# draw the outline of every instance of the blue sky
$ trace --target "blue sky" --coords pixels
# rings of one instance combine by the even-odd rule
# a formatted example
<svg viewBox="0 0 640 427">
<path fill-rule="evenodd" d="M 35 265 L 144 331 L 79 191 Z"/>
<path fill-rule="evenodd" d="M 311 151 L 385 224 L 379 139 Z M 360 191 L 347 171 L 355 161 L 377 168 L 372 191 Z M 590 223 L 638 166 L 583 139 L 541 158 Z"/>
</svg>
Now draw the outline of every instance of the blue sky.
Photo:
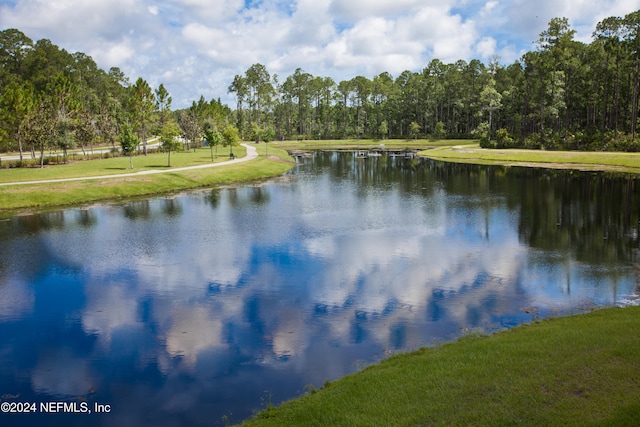
<svg viewBox="0 0 640 427">
<path fill-rule="evenodd" d="M 640 8 L 640 0 L 286 0 L 0 0 L 0 28 L 18 28 L 34 40 L 45 38 L 71 52 L 80 51 L 92 56 L 101 68 L 119 67 L 133 80 L 142 77 L 155 87 L 164 82 L 174 100 L 173 108 L 183 108 L 202 95 L 209 99 L 218 97 L 231 104 L 234 100 L 226 91 L 235 74 L 243 73 L 253 63 L 262 63 L 282 81 L 298 67 L 314 75 L 329 76 L 338 81 L 360 75 L 371 77 L 385 70 L 396 76 L 405 70 L 421 71 L 434 57 L 447 63 L 462 60 L 479 59 L 487 63 L 497 55 L 501 63 L 512 63 L 528 50 L 553 17 L 568 17 L 578 40 L 589 42 L 596 23 L 609 16 L 622 16 Z"/>
</svg>

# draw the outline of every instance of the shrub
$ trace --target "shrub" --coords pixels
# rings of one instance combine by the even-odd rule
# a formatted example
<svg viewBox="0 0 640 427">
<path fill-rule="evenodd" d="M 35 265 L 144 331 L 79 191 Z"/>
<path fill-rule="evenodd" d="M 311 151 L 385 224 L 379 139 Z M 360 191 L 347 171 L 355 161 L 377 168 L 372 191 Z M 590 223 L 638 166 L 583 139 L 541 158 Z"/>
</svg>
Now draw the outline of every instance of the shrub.
<svg viewBox="0 0 640 427">
<path fill-rule="evenodd" d="M 541 149 L 542 147 L 540 135 L 537 133 L 532 133 L 525 138 L 524 143 L 524 148 L 531 149 Z"/>
<path fill-rule="evenodd" d="M 440 121 L 436 123 L 433 136 L 434 139 L 444 139 L 446 136 L 446 132 L 444 122 Z"/>
<path fill-rule="evenodd" d="M 476 138 L 479 138 L 480 142 L 480 147 L 485 148 L 495 148 L 495 144 L 490 141 L 489 134 L 489 126 L 488 122 L 481 122 L 478 126 L 472 133 Z"/>
<path fill-rule="evenodd" d="M 515 145 L 513 137 L 509 133 L 506 129 L 502 128 L 496 131 L 496 148 L 513 148 Z"/>
<path fill-rule="evenodd" d="M 603 150 L 612 151 L 632 152 L 636 152 L 640 151 L 640 144 L 638 140 L 634 140 L 630 134 L 623 133 L 623 132 L 610 131 L 605 133 L 604 141 Z"/>
</svg>

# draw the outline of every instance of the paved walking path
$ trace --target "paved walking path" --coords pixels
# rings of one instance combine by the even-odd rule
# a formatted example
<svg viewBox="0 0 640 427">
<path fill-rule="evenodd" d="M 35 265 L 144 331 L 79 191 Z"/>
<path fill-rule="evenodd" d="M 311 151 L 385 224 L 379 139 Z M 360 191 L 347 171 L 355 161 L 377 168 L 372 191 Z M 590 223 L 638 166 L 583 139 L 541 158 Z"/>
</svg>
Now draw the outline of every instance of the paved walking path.
<svg viewBox="0 0 640 427">
<path fill-rule="evenodd" d="M 247 149 L 247 155 L 244 157 L 222 162 L 193 166 L 175 168 L 171 168 L 164 170 L 151 170 L 132 173 L 119 174 L 81 177 L 44 180 L 4 183 L 0 183 L 0 186 L 37 184 L 54 183 L 76 181 L 102 179 L 109 179 L 127 177 L 131 177 L 164 173 L 170 173 L 187 170 L 209 168 L 249 161 L 258 157 L 258 155 L 256 147 L 245 144 L 240 144 Z"/>
</svg>

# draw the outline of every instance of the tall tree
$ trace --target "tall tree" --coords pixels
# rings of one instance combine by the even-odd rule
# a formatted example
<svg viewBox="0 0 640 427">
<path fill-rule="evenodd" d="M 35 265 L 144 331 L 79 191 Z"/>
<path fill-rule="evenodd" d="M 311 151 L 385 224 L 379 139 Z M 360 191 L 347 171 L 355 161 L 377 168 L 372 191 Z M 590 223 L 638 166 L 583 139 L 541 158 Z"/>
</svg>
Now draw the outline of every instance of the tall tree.
<svg viewBox="0 0 640 427">
<path fill-rule="evenodd" d="M 172 121 L 167 121 L 161 130 L 160 134 L 160 138 L 161 146 L 164 151 L 168 153 L 168 167 L 171 167 L 171 152 L 177 150 L 180 146 L 180 142 L 177 138 L 180 132 L 178 126 Z"/>
<path fill-rule="evenodd" d="M 74 121 L 74 132 L 76 139 L 80 143 L 84 158 L 86 159 L 86 146 L 88 145 L 92 147 L 96 134 L 96 128 L 92 119 L 91 114 L 88 110 L 85 109 L 78 113 Z"/>
<path fill-rule="evenodd" d="M 123 154 L 129 156 L 130 165 L 130 169 L 133 169 L 133 162 L 132 157 L 137 148 L 139 144 L 139 140 L 135 133 L 129 124 L 125 123 L 122 128 L 119 138 L 121 150 Z"/>
<path fill-rule="evenodd" d="M 138 131 L 143 144 L 143 153 L 147 155 L 147 131 L 152 118 L 152 114 L 155 107 L 155 99 L 151 88 L 147 82 L 141 77 L 139 77 L 134 85 L 130 87 L 130 113 L 132 117 L 132 121 L 137 125 Z"/>
<path fill-rule="evenodd" d="M 228 124 L 224 129 L 222 133 L 223 143 L 224 146 L 230 146 L 230 156 L 234 158 L 233 150 L 233 146 L 237 145 L 240 139 L 239 130 L 233 124 Z"/>
<path fill-rule="evenodd" d="M 21 132 L 24 137 L 25 142 L 29 143 L 32 148 L 32 152 L 37 148 L 40 152 L 40 167 L 44 168 L 44 151 L 55 144 L 56 136 L 56 124 L 51 107 L 43 100 L 39 99 L 33 109 L 30 110 L 25 120 L 22 124 L 22 128 Z"/>
<path fill-rule="evenodd" d="M 635 139 L 638 117 L 638 105 L 640 85 L 640 10 L 629 14 L 624 17 L 625 37 L 625 43 L 630 54 L 633 64 L 633 86 L 631 124 L 631 129 L 632 139 Z"/>
<path fill-rule="evenodd" d="M 155 92 L 155 102 L 156 110 L 159 116 L 159 126 L 161 130 L 167 120 L 171 110 L 172 97 L 170 96 L 168 91 L 162 83 L 158 87 Z"/>
<path fill-rule="evenodd" d="M 489 140 L 490 142 L 493 129 L 493 118 L 494 112 L 502 107 L 502 95 L 497 91 L 495 87 L 496 85 L 495 80 L 491 78 L 480 94 L 480 99 L 483 106 L 483 109 L 489 112 Z"/>
<path fill-rule="evenodd" d="M 217 158 L 217 149 L 218 145 L 222 142 L 222 135 L 217 129 L 213 123 L 209 122 L 205 124 L 203 132 L 208 145 L 209 145 L 210 149 L 212 164 L 214 161 L 214 157 L 213 148 L 215 147 L 216 152 L 215 154 Z"/>
<path fill-rule="evenodd" d="M 20 161 L 23 161 L 23 144 L 22 131 L 23 125 L 35 103 L 35 96 L 33 88 L 29 82 L 20 84 L 16 82 L 12 82 L 6 88 L 3 94 L 0 94 L 0 123 L 4 129 L 6 129 L 8 138 L 16 142 L 19 150 Z"/>
<path fill-rule="evenodd" d="M 363 76 L 356 76 L 351 82 L 353 88 L 354 102 L 356 109 L 355 124 L 356 134 L 360 139 L 367 131 L 367 122 L 368 116 L 367 116 L 369 105 L 369 100 L 371 93 L 371 81 Z"/>
<path fill-rule="evenodd" d="M 274 90 L 274 89 L 271 83 L 271 78 L 265 66 L 259 63 L 251 66 L 245 73 L 245 80 L 249 90 L 249 100 L 252 111 L 252 122 L 254 118 L 259 128 L 261 125 L 261 121 L 262 109 L 270 103 Z"/>
<path fill-rule="evenodd" d="M 23 33 L 16 29 L 5 29 L 0 32 L 0 87 L 8 84 L 13 80 L 24 80 L 24 63 L 27 56 L 33 48 L 33 41 Z"/>
<path fill-rule="evenodd" d="M 246 99 L 249 93 L 248 85 L 246 78 L 241 75 L 235 75 L 233 81 L 228 88 L 228 93 L 232 93 L 235 94 L 237 106 L 236 110 L 237 120 L 237 128 L 241 133 L 244 128 L 244 121 L 243 106 Z"/>
<path fill-rule="evenodd" d="M 187 151 L 191 145 L 195 151 L 198 144 L 202 137 L 202 128 L 198 120 L 197 111 L 193 106 L 190 109 L 181 111 L 178 120 L 178 124 L 187 142 Z"/>
<path fill-rule="evenodd" d="M 301 68 L 297 68 L 292 75 L 288 77 L 283 85 L 284 90 L 288 92 L 291 99 L 297 102 L 297 129 L 298 133 L 301 137 L 308 134 L 310 129 L 310 119 L 309 115 L 310 109 L 310 98 L 309 83 L 313 78 L 311 74 L 304 72 Z"/>
<path fill-rule="evenodd" d="M 603 64 L 599 64 L 603 69 L 603 77 L 604 83 L 601 107 L 601 114 L 600 127 L 601 137 L 604 141 L 606 127 L 618 128 L 617 113 L 616 115 L 619 96 L 619 66 L 621 50 L 621 35 L 623 24 L 623 20 L 618 17 L 609 17 L 598 23 L 594 32 L 595 44 L 602 47 L 605 55 L 605 60 Z M 614 93 L 612 102 L 610 99 L 612 88 Z M 609 67 L 613 58 L 614 67 Z"/>
<path fill-rule="evenodd" d="M 353 85 L 351 80 L 344 80 L 338 83 L 336 97 L 341 108 L 342 112 L 342 137 L 345 138 L 348 136 L 349 122 L 349 105 L 348 101 L 353 90 Z"/>
</svg>

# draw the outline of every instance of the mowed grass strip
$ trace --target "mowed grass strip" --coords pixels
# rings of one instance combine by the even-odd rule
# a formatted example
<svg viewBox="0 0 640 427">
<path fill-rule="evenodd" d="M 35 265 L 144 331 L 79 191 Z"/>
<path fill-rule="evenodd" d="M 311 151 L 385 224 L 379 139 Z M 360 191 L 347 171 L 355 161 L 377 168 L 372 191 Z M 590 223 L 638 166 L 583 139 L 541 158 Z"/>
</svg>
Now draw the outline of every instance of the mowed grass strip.
<svg viewBox="0 0 640 427">
<path fill-rule="evenodd" d="M 466 146 L 440 147 L 418 153 L 421 155 L 436 160 L 455 162 L 482 164 L 491 164 L 532 166 L 590 170 L 615 171 L 631 173 L 640 173 L 640 153 L 604 152 L 558 151 L 549 151 L 514 149 L 483 149 L 476 146 L 470 145 Z"/>
<path fill-rule="evenodd" d="M 547 320 L 487 336 L 469 336 L 452 343 L 395 356 L 284 404 L 268 408 L 243 424 L 247 426 L 415 426 L 419 425 L 468 426 L 522 425 L 527 426 L 640 425 L 640 307 L 604 309 L 581 315 Z"/>
<path fill-rule="evenodd" d="M 260 155 L 257 159 L 246 162 L 208 168 L 171 172 L 169 168 L 167 173 L 129 177 L 118 177 L 80 181 L 8 186 L 0 187 L 0 212 L 7 216 L 26 210 L 85 204 L 93 202 L 141 196 L 148 196 L 203 187 L 255 181 L 281 175 L 295 165 L 294 160 L 288 156 L 287 152 L 270 146 L 268 152 L 269 158 L 264 157 L 266 147 L 262 144 L 257 147 Z M 246 154 L 246 150 L 242 146 L 242 150 L 233 150 Z M 186 156 L 191 153 L 179 153 Z M 120 159 L 127 162 L 129 159 Z"/>
</svg>

